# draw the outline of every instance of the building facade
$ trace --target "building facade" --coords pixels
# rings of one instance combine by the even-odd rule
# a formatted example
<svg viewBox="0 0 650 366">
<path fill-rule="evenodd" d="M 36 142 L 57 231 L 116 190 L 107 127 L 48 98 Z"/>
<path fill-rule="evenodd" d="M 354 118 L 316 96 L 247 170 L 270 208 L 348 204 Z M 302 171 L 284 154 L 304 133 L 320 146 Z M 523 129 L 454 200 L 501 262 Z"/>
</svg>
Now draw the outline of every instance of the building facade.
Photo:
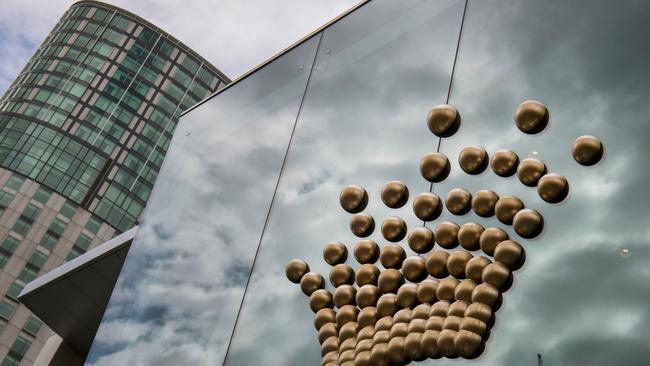
<svg viewBox="0 0 650 366">
<path fill-rule="evenodd" d="M 644 365 L 650 324 L 647 259 L 650 252 L 646 166 L 650 85 L 647 67 L 650 6 L 637 2 L 598 1 L 587 7 L 579 0 L 421 0 L 405 2 L 370 0 L 318 30 L 182 116 L 147 209 L 86 362 L 90 365 L 391 365 L 419 359 L 425 365 Z M 399 287 L 382 284 L 373 273 L 391 273 Z M 406 232 L 426 239 L 412 242 Z"/>
<path fill-rule="evenodd" d="M 229 79 L 203 58 L 164 31 L 130 12 L 95 1 L 82 1 L 71 5 L 0 100 L 0 257 L 1 272 L 0 277 L 0 320 L 3 329 L 0 335 L 0 365 L 30 365 L 50 331 L 15 298 L 27 282 L 137 224 L 148 199 L 181 112 L 225 86 Z"/>
</svg>

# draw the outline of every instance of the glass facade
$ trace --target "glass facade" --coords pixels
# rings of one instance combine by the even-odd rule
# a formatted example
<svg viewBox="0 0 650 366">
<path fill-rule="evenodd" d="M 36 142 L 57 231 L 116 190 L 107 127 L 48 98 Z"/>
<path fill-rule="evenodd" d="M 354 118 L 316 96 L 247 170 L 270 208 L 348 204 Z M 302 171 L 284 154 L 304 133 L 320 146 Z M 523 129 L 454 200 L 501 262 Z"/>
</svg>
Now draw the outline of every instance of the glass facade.
<svg viewBox="0 0 650 366">
<path fill-rule="evenodd" d="M 149 196 L 179 116 L 182 111 L 202 100 L 229 80 L 211 65 L 171 37 L 144 21 L 124 11 L 90 2 L 73 5 L 61 19 L 0 101 L 0 165 L 28 177 L 69 198 L 121 231 L 125 231 L 135 224 Z"/>
<path fill-rule="evenodd" d="M 374 216 L 377 229 L 371 237 L 386 249 L 380 226 L 388 216 L 403 216 L 409 231 L 424 224 L 411 213 L 414 199 L 419 193 L 436 193 L 443 201 L 455 187 L 474 193 L 487 189 L 501 196 L 514 195 L 545 218 L 542 234 L 529 240 L 499 220 L 474 213 L 452 214 L 447 205 L 440 216 L 424 226 L 436 232 L 444 221 L 499 229 L 525 248 L 525 264 L 512 273 L 512 282 L 495 307 L 484 349 L 475 359 L 424 359 L 422 365 L 636 365 L 645 363 L 650 314 L 647 305 L 649 276 L 644 259 L 650 247 L 645 231 L 649 199 L 644 190 L 646 179 L 641 165 L 650 128 L 646 115 L 650 81 L 643 61 L 650 51 L 644 37 L 650 8 L 647 4 L 600 1 L 587 8 L 579 1 L 448 0 L 399 2 L 374 0 L 344 16 L 183 116 L 149 205 L 87 361 L 91 365 L 147 364 L 152 365 L 312 365 L 321 363 L 326 332 L 316 332 L 309 298 L 285 277 L 285 264 L 296 257 L 308 261 L 311 270 L 329 278 L 330 267 L 323 259 L 323 245 L 333 240 L 347 244 L 348 262 L 356 272 L 360 267 L 351 253 L 359 239 L 349 232 L 350 216 L 339 207 L 339 191 L 350 183 L 365 187 L 370 198 L 366 211 Z M 491 158 L 500 148 L 514 151 L 522 162 L 526 158 L 542 159 L 548 172 L 561 174 L 569 181 L 569 196 L 559 204 L 544 202 L 535 188 L 523 185 L 516 176 L 500 177 L 489 168 L 479 174 L 465 174 L 458 161 L 463 148 L 472 145 L 483 147 Z M 548 126 L 539 134 L 523 134 L 512 121 L 519 104 L 530 99 L 542 101 L 548 109 Z M 440 139 L 429 132 L 426 119 L 433 105 L 451 104 L 461 113 L 460 126 L 454 134 Z M 606 147 L 603 159 L 593 167 L 582 167 L 572 158 L 572 143 L 581 135 L 597 135 Z M 447 155 L 451 168 L 447 179 L 431 184 L 420 176 L 420 158 L 431 151 Z M 380 188 L 391 179 L 404 182 L 410 191 L 407 204 L 392 210 L 381 204 Z M 440 247 L 441 231 L 433 251 L 458 252 L 494 260 L 482 251 Z M 409 256 L 417 256 L 405 239 L 397 241 Z"/>
<path fill-rule="evenodd" d="M 2 300 L 0 315 L 0 359 L 3 365 L 30 365 L 51 333 L 15 299 L 26 283 L 137 224 L 149 197 L 181 112 L 223 87 L 230 80 L 212 65 L 174 38 L 142 18 L 116 7 L 93 1 L 82 1 L 71 5 L 0 100 L 0 250 L 0 296 Z"/>
</svg>

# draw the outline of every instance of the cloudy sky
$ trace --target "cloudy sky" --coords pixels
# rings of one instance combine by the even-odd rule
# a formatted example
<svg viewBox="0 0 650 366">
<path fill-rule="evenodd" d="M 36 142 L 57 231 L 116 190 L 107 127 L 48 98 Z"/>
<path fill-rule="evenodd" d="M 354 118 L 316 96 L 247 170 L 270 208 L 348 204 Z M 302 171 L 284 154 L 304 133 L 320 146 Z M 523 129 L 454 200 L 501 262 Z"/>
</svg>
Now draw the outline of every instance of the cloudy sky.
<svg viewBox="0 0 650 366">
<path fill-rule="evenodd" d="M 195 0 L 182 2 L 171 0 L 107 0 L 107 2 L 126 9 L 139 15 L 167 31 L 199 53 L 233 79 L 242 74 L 354 5 L 360 0 L 248 0 L 243 2 L 236 0 Z M 0 55 L 0 96 L 4 92 L 59 18 L 74 1 L 70 0 L 2 0 L 0 7 Z"/>
</svg>

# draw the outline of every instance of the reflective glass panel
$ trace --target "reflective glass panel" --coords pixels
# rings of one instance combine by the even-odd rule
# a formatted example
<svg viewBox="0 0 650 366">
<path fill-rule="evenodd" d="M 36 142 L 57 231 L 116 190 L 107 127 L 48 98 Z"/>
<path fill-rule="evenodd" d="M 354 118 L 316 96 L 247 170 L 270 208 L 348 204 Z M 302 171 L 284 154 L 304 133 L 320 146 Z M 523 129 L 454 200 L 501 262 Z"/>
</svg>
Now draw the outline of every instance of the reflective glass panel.
<svg viewBox="0 0 650 366">
<path fill-rule="evenodd" d="M 101 325 L 87 363 L 93 365 L 214 365 L 222 362 L 237 312 L 284 158 L 319 40 L 320 35 L 312 38 L 197 108 L 182 118 L 144 216 L 143 222 L 129 254 Z"/>
<path fill-rule="evenodd" d="M 442 139 L 441 150 L 453 164 L 450 176 L 444 183 L 434 185 L 434 191 L 442 197 L 453 188 L 464 188 L 474 194 L 481 189 L 493 190 L 501 196 L 516 195 L 528 207 L 538 211 L 544 216 L 544 230 L 536 239 L 525 239 L 493 217 L 483 219 L 473 212 L 459 217 L 446 213 L 437 222 L 448 220 L 461 224 L 474 221 L 486 227 L 500 227 L 525 248 L 526 260 L 522 268 L 514 272 L 513 285 L 504 294 L 483 354 L 475 361 L 429 360 L 426 365 L 639 365 L 647 363 L 648 335 L 650 329 L 648 257 L 650 253 L 648 226 L 650 197 L 647 193 L 648 171 L 647 167 L 648 105 L 650 78 L 647 68 L 650 6 L 645 2 L 593 1 L 587 7 L 581 0 L 551 1 L 471 0 L 468 7 L 450 100 L 463 116 L 460 130 L 452 137 Z M 535 187 L 524 186 L 516 176 L 501 179 L 490 168 L 474 177 L 459 170 L 458 157 L 461 149 L 469 145 L 483 146 L 492 157 L 498 149 L 511 149 L 520 159 L 535 158 L 545 162 L 548 172 L 565 176 L 569 184 L 568 196 L 562 203 L 550 204 L 541 199 Z M 549 124 L 539 134 L 524 134 L 515 126 L 514 117 L 519 104 L 531 98 L 548 106 Z M 605 156 L 598 164 L 588 167 L 579 165 L 572 157 L 572 143 L 581 135 L 592 135 L 601 139 L 605 147 Z M 473 256 L 486 255 L 476 250 Z"/>
<path fill-rule="evenodd" d="M 372 1 L 324 31 L 315 66 L 274 203 L 226 362 L 230 365 L 317 365 L 321 363 L 320 347 L 313 323 L 314 315 L 309 307 L 309 298 L 302 293 L 299 286 L 289 282 L 284 273 L 285 264 L 291 259 L 300 258 L 308 262 L 312 270 L 328 277 L 329 267 L 323 260 L 323 245 L 329 241 L 340 241 L 346 244 L 350 253 L 348 263 L 356 267 L 351 254 L 356 238 L 348 229 L 350 217 L 338 204 L 339 190 L 350 183 L 366 187 L 370 200 L 366 212 L 374 216 L 377 229 L 371 237 L 384 246 L 379 229 L 383 220 L 392 214 L 404 217 L 409 228 L 422 224 L 410 214 L 411 200 L 398 210 L 388 210 L 379 199 L 381 186 L 389 180 L 402 180 L 414 196 L 429 189 L 429 183 L 421 180 L 417 168 L 420 156 L 437 147 L 438 139 L 426 132 L 426 115 L 431 106 L 445 101 L 448 89 L 464 3 L 456 0 L 443 1 Z"/>
</svg>

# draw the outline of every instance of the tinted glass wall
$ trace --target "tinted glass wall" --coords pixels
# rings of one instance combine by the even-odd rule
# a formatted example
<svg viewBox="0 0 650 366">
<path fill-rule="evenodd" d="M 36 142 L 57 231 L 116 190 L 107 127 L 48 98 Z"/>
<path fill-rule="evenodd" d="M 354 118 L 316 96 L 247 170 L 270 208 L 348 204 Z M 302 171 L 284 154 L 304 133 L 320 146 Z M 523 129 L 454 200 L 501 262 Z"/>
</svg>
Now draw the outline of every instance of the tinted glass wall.
<svg viewBox="0 0 650 366">
<path fill-rule="evenodd" d="M 311 270 L 328 278 L 331 267 L 323 260 L 323 245 L 338 240 L 348 247 L 348 263 L 356 272 L 360 267 L 352 252 L 359 239 L 349 231 L 350 215 L 339 207 L 339 191 L 348 184 L 364 186 L 370 200 L 365 211 L 374 217 L 376 229 L 371 236 L 384 249 L 390 244 L 382 235 L 381 223 L 390 216 L 402 216 L 409 231 L 424 224 L 411 213 L 415 196 L 432 191 L 444 202 L 449 192 L 458 187 L 472 193 L 490 189 L 500 196 L 513 195 L 544 217 L 542 233 L 530 240 L 496 218 L 469 212 L 454 215 L 446 204 L 439 218 L 423 225 L 440 234 L 433 250 L 495 260 L 482 251 L 442 243 L 441 223 L 477 224 L 519 242 L 526 252 L 524 266 L 514 271 L 495 307 L 484 349 L 476 359 L 426 359 L 422 364 L 543 364 L 642 365 L 648 321 L 645 259 L 649 244 L 645 234 L 648 200 L 642 188 L 646 179 L 642 164 L 645 136 L 650 132 L 645 101 L 650 92 L 642 60 L 649 51 L 644 38 L 648 5 L 602 2 L 587 10 L 577 1 L 552 2 L 495 0 L 483 1 L 428 1 L 401 3 L 377 0 L 369 2 L 184 116 L 145 218 L 144 229 L 136 239 L 88 360 L 92 365 L 145 364 L 311 365 L 320 363 L 327 332 L 317 333 L 308 297 L 285 277 L 285 264 L 296 257 L 308 261 Z M 465 174 L 458 161 L 463 147 L 481 146 L 491 158 L 500 148 L 544 162 L 549 173 L 562 174 L 569 183 L 568 197 L 559 203 L 546 203 L 535 188 L 523 185 L 516 175 L 502 178 L 488 168 L 476 174 Z M 537 99 L 548 107 L 548 126 L 538 134 L 524 134 L 515 126 L 514 115 L 520 102 Z M 430 133 L 426 121 L 432 106 L 449 102 L 462 116 L 455 134 L 441 138 Z M 587 134 L 599 137 L 605 146 L 604 158 L 595 166 L 583 167 L 571 157 L 573 140 Z M 432 151 L 447 155 L 451 167 L 447 179 L 431 184 L 419 172 L 420 157 Z M 380 198 L 381 187 L 390 180 L 402 181 L 409 189 L 409 200 L 398 209 L 387 209 Z M 404 238 L 396 240 L 408 256 L 417 256 Z M 295 70 L 276 71 L 292 63 Z M 325 288 L 336 295 L 335 288 L 328 283 Z"/>
</svg>

